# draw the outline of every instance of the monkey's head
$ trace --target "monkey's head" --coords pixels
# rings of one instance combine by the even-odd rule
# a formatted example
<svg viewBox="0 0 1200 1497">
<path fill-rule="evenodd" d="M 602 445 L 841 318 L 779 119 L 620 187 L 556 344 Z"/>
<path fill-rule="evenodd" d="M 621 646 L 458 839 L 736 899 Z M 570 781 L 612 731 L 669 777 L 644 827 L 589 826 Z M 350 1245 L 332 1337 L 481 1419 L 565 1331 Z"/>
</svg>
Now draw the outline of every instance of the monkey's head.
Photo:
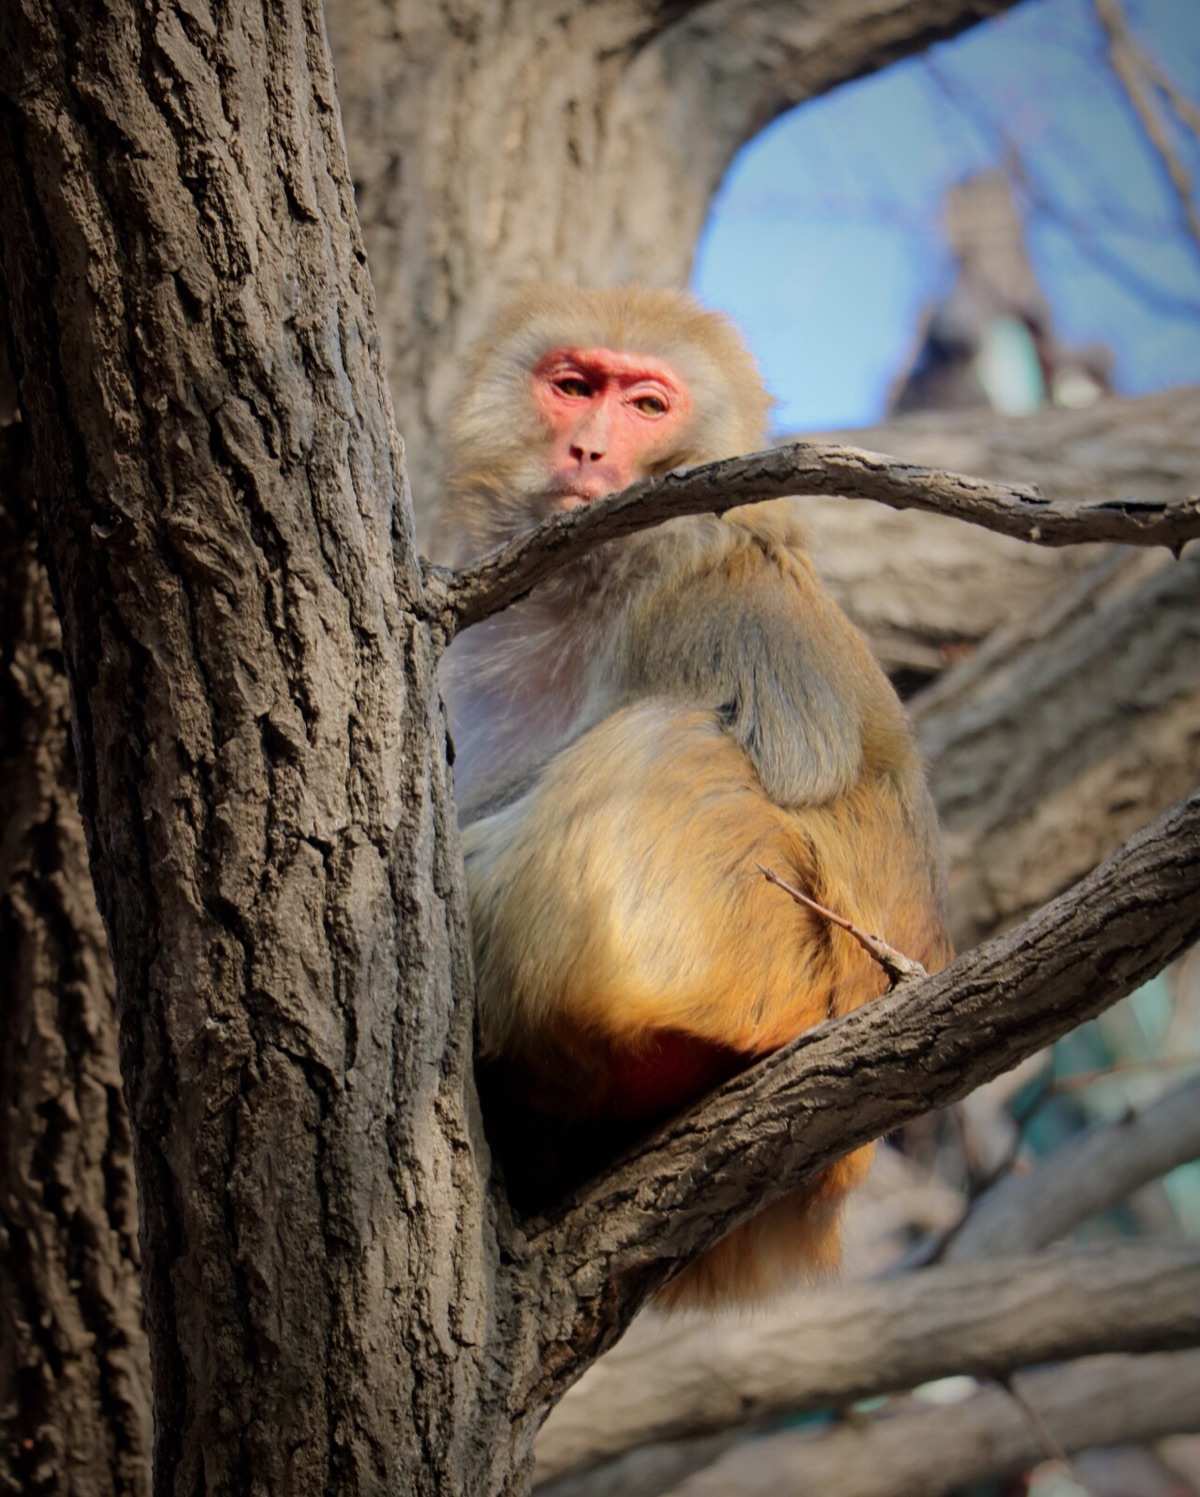
<svg viewBox="0 0 1200 1497">
<path fill-rule="evenodd" d="M 750 354 L 731 325 L 684 293 L 638 288 L 589 291 L 541 285 L 528 290 L 507 307 L 472 354 L 449 427 L 446 491 L 441 513 L 442 545 L 457 560 L 487 550 L 559 510 L 577 507 L 671 469 L 737 455 L 764 446 L 769 400 Z"/>
</svg>

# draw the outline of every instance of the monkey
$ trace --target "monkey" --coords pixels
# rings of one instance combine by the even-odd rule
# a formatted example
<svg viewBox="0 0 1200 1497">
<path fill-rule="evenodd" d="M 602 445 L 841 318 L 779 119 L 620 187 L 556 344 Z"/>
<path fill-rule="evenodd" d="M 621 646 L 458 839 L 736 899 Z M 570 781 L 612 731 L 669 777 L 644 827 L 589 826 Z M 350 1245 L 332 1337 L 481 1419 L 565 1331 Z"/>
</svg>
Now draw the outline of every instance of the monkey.
<svg viewBox="0 0 1200 1497">
<path fill-rule="evenodd" d="M 826 1019 L 843 1015 L 886 990 L 886 975 L 850 936 L 765 881 L 765 867 L 935 971 L 949 961 L 936 817 L 905 711 L 866 643 L 817 578 L 793 501 L 778 500 L 670 521 L 595 549 L 452 643 L 443 668 L 468 887 L 478 994 L 481 1096 L 513 1200 L 534 1208 L 739 1071 Z M 643 478 L 765 447 L 769 399 L 752 358 L 732 324 L 683 293 L 634 287 L 593 291 L 540 285 L 515 298 L 473 353 L 450 422 L 434 557 L 460 566 L 560 511 L 590 504 Z M 755 1302 L 796 1279 L 834 1269 L 840 1257 L 840 1203 L 865 1174 L 873 1146 L 857 1149 L 679 1270 L 656 1297 L 667 1310 Z M 576 1141 L 578 1158 L 556 1173 L 548 1157 Z"/>
</svg>

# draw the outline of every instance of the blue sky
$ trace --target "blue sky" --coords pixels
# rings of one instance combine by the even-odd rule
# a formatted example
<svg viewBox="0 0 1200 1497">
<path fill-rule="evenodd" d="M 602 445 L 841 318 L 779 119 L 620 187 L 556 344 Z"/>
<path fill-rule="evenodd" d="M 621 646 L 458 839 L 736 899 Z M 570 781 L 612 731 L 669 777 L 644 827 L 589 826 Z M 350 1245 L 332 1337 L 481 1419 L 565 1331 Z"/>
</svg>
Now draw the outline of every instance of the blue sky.
<svg viewBox="0 0 1200 1497">
<path fill-rule="evenodd" d="M 1129 394 L 1200 380 L 1200 248 L 1182 233 L 1177 201 L 1107 68 L 1104 45 L 1089 0 L 1026 0 L 1025 4 L 922 58 L 846 87 L 784 116 L 739 154 L 718 196 L 698 255 L 692 284 L 706 302 L 729 312 L 746 333 L 777 399 L 776 426 L 790 431 L 866 423 L 879 417 L 890 380 L 908 352 L 920 310 L 947 282 L 951 267 L 938 231 L 938 206 L 951 183 L 1018 150 L 1033 189 L 1026 222 L 1031 253 L 1054 310 L 1058 334 L 1069 343 L 1105 342 L 1114 350 L 1116 387 Z M 1191 100 L 1200 103 L 1200 0 L 1126 0 L 1126 10 L 1143 44 Z M 1200 188 L 1200 143 L 1177 131 L 1184 158 Z"/>
</svg>

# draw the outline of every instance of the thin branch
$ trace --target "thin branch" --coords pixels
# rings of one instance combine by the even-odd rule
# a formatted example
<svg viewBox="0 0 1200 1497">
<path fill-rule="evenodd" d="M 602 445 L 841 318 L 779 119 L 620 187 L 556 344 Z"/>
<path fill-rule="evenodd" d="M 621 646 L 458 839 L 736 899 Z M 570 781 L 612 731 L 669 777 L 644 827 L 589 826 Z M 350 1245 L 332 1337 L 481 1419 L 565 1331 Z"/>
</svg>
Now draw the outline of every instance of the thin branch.
<svg viewBox="0 0 1200 1497">
<path fill-rule="evenodd" d="M 1038 1441 L 1046 1459 L 1061 1463 L 1080 1487 L 1086 1491 L 1073 1469 L 1070 1458 L 1043 1418 L 1035 1403 L 1017 1383 L 1016 1378 L 1009 1373 L 995 1379 L 996 1383 L 1010 1398 L 1026 1419 Z"/>
<path fill-rule="evenodd" d="M 1183 94 L 1173 78 L 1159 62 L 1145 51 L 1141 51 L 1141 61 L 1152 81 L 1182 124 L 1200 139 L 1200 105 Z"/>
<path fill-rule="evenodd" d="M 921 63 L 949 102 L 986 137 L 993 137 L 1002 148 L 1009 171 L 1033 210 L 1069 235 L 1074 251 L 1146 304 L 1165 315 L 1194 317 L 1200 309 L 1196 299 L 1176 293 L 1143 272 L 1134 260 L 1111 249 L 1108 239 L 1096 233 L 1096 209 L 1089 209 L 1087 215 L 1068 212 L 1060 196 L 1042 182 L 1020 140 L 980 103 L 977 93 L 958 81 L 933 55 L 926 55 Z"/>
<path fill-rule="evenodd" d="M 865 1284 L 832 1284 L 782 1302 L 769 1317 L 671 1328 L 646 1346 L 636 1333 L 593 1369 L 555 1408 L 538 1440 L 536 1479 L 542 1482 L 593 1465 L 640 1445 L 718 1431 L 788 1413 L 841 1406 L 855 1400 L 895 1392 L 947 1375 L 964 1373 L 1000 1379 L 1025 1366 L 1110 1351 L 1149 1351 L 1200 1345 L 1200 1244 L 1145 1242 L 923 1270 L 902 1278 Z"/>
<path fill-rule="evenodd" d="M 978 1200 L 944 1252 L 948 1262 L 1032 1251 L 1062 1237 L 1080 1222 L 1124 1200 L 1139 1187 L 1200 1155 L 1200 1079 L 1197 1075 L 1174 1088 L 1143 1111 L 1097 1127 L 1065 1143 L 1027 1175 L 1009 1175 Z"/>
<path fill-rule="evenodd" d="M 756 1442 L 752 1459 L 736 1447 L 707 1469 L 671 1488 L 669 1497 L 721 1497 L 735 1489 L 741 1497 L 775 1497 L 782 1492 L 837 1492 L 839 1497 L 938 1497 L 991 1476 L 1017 1475 L 1042 1459 L 1042 1443 L 1006 1392 L 986 1388 L 946 1408 L 912 1401 L 879 1417 L 844 1424 L 811 1437 L 791 1430 Z M 1077 1452 L 1099 1444 L 1136 1443 L 1197 1429 L 1200 1406 L 1200 1350 L 1133 1356 L 1096 1357 L 1023 1375 L 1025 1393 L 1062 1449 Z"/>
<path fill-rule="evenodd" d="M 795 901 L 815 912 L 849 934 L 883 969 L 889 980 L 889 991 L 893 991 L 902 984 L 929 976 L 922 964 L 908 957 L 881 937 L 865 931 L 785 881 L 765 866 L 758 864 L 759 870 L 767 881 L 789 895 Z"/>
<path fill-rule="evenodd" d="M 457 572 L 425 563 L 426 610 L 440 617 L 448 634 L 474 624 L 525 596 L 534 586 L 602 544 L 681 516 L 723 512 L 740 505 L 788 496 L 831 495 L 875 500 L 896 509 L 916 509 L 960 518 L 1020 539 L 1053 547 L 1105 540 L 1145 546 L 1164 545 L 1177 551 L 1200 534 L 1200 493 L 1177 500 L 1153 501 L 1133 498 L 1075 503 L 1045 499 L 1034 486 L 1004 484 L 929 468 L 847 446 L 799 441 L 771 450 L 678 471 L 640 483 L 590 506 L 560 514 Z"/>
<path fill-rule="evenodd" d="M 1200 209 L 1191 175 L 1170 136 L 1168 127 L 1156 106 L 1150 86 L 1149 71 L 1118 0 L 1093 0 L 1097 16 L 1106 36 L 1111 67 L 1151 148 L 1157 156 L 1176 199 L 1182 224 L 1190 240 L 1193 251 L 1200 254 Z"/>
<path fill-rule="evenodd" d="M 913 1117 L 954 1101 L 1125 996 L 1200 937 L 1200 795 L 1199 791 L 1133 839 L 1074 888 L 1039 911 L 1021 926 L 967 953 L 935 977 L 906 985 L 835 1022 L 819 1026 L 743 1074 L 649 1139 L 552 1217 L 527 1225 L 528 1239 L 511 1243 L 535 1274 L 552 1264 L 554 1276 L 571 1286 L 570 1302 L 549 1323 L 539 1396 L 553 1397 L 561 1373 L 551 1351 L 564 1341 L 596 1352 L 612 1343 L 650 1293 L 668 1280 L 674 1268 L 841 1156 Z"/>
</svg>

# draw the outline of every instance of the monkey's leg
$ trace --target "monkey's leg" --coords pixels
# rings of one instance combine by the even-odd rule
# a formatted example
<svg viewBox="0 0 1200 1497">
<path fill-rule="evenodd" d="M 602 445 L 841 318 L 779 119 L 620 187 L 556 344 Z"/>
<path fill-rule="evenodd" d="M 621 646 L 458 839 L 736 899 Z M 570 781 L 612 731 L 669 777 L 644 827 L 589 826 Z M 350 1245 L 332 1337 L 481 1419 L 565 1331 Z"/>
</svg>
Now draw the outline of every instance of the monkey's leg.
<svg viewBox="0 0 1200 1497">
<path fill-rule="evenodd" d="M 731 1233 L 686 1266 L 656 1297 L 655 1306 L 669 1312 L 692 1309 L 714 1309 L 733 1304 L 753 1305 L 795 1284 L 818 1279 L 836 1271 L 841 1259 L 841 1212 L 847 1195 L 862 1182 L 870 1166 L 875 1146 L 871 1144 L 842 1157 L 803 1189 L 783 1198 Z"/>
</svg>

